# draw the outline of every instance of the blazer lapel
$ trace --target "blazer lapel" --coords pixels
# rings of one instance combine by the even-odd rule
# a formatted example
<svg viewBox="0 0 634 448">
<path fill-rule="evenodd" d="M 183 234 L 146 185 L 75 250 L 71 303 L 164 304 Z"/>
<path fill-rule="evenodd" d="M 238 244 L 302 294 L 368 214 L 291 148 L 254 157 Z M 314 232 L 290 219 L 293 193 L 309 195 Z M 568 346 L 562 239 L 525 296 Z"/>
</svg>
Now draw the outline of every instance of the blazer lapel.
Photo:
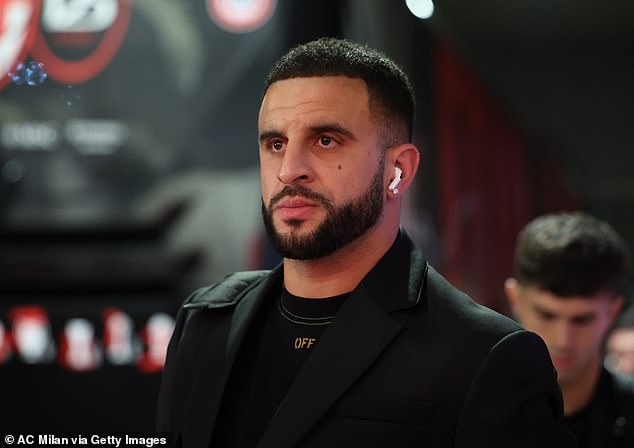
<svg viewBox="0 0 634 448">
<path fill-rule="evenodd" d="M 376 360 L 400 331 L 402 327 L 388 312 L 399 310 L 405 310 L 417 306 L 422 298 L 423 287 L 427 273 L 427 263 L 421 251 L 409 238 L 402 229 L 392 247 L 363 280 L 345 302 L 298 374 L 259 443 L 257 448 L 288 448 L 296 446 L 325 413 Z"/>
<path fill-rule="evenodd" d="M 224 328 L 210 327 L 203 346 L 199 352 L 196 370 L 198 374 L 195 378 L 190 390 L 191 400 L 184 417 L 182 433 L 183 446 L 205 447 L 209 445 L 228 378 L 238 351 L 251 322 L 262 306 L 266 299 L 270 297 L 271 288 L 281 288 L 282 274 L 281 268 L 277 268 L 269 278 L 251 290 L 236 306 L 231 317 L 223 320 Z M 225 312 L 221 309 L 207 311 L 212 313 Z M 222 338 L 226 338 L 226 344 L 222 344 Z"/>
<path fill-rule="evenodd" d="M 277 411 L 257 448 L 282 448 L 295 446 L 337 400 L 369 367 L 398 333 L 402 327 L 370 298 L 365 288 L 360 287 L 348 298 L 327 330 L 303 366 Z"/>
</svg>

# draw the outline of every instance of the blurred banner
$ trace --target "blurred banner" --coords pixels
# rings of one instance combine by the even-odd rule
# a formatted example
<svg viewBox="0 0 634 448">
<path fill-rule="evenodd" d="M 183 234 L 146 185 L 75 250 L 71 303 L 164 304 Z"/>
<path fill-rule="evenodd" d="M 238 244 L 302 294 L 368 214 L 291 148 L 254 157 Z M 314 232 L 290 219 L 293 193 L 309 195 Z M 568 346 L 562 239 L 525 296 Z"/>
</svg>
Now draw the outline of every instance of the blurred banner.
<svg viewBox="0 0 634 448">
<path fill-rule="evenodd" d="M 258 101 L 267 71 L 294 38 L 288 24 L 295 13 L 291 1 L 257 0 L 0 0 L 0 379 L 2 386 L 2 427 L 7 430 L 79 431 L 83 430 L 152 431 L 161 370 L 176 310 L 191 288 L 220 279 L 227 272 L 259 264 L 265 255 L 260 228 L 257 132 Z"/>
</svg>

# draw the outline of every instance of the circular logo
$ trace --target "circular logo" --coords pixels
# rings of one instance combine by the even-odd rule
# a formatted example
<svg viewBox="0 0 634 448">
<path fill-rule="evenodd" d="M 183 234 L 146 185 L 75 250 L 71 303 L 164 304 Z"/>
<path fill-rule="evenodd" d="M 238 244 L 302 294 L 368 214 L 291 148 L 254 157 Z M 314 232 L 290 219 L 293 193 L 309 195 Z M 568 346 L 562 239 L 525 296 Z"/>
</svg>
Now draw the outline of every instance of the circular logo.
<svg viewBox="0 0 634 448">
<path fill-rule="evenodd" d="M 209 15 L 216 24 L 227 31 L 235 33 L 245 33 L 253 31 L 261 27 L 267 23 L 275 11 L 277 0 L 207 0 L 207 7 Z"/>
<path fill-rule="evenodd" d="M 43 63 L 49 76 L 59 82 L 72 84 L 84 82 L 93 78 L 106 68 L 119 49 L 126 34 L 132 10 L 132 0 L 44 0 L 40 29 L 36 37 L 31 53 L 34 59 Z"/>
<path fill-rule="evenodd" d="M 40 0 L 0 0 L 0 91 L 13 80 L 9 73 L 15 70 L 24 59 L 35 39 L 37 33 L 40 11 Z"/>
</svg>

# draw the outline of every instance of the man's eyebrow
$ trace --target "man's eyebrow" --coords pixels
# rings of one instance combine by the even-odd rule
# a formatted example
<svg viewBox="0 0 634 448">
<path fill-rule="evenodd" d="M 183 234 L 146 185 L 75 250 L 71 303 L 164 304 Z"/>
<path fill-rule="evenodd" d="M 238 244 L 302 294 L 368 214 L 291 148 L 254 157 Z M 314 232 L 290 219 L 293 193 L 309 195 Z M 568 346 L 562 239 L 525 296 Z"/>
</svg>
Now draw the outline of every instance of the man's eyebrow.
<svg viewBox="0 0 634 448">
<path fill-rule="evenodd" d="M 593 311 L 589 311 L 581 313 L 580 313 L 573 316 L 572 319 L 574 321 L 589 321 L 593 320 L 597 318 L 597 313 Z"/>
<path fill-rule="evenodd" d="M 331 132 L 340 134 L 352 140 L 356 140 L 356 136 L 348 129 L 338 124 L 334 123 L 321 123 L 309 127 L 312 132 L 317 134 L 322 133 L 326 133 Z M 278 131 L 272 130 L 264 131 L 258 137 L 260 144 L 264 143 L 267 140 L 273 138 L 283 138 L 285 137 L 283 133 Z"/>
<path fill-rule="evenodd" d="M 314 125 L 309 128 L 315 133 L 326 133 L 331 132 L 338 133 L 353 140 L 357 140 L 356 139 L 355 135 L 349 130 L 335 123 L 324 123 L 320 124 Z"/>
<path fill-rule="evenodd" d="M 271 138 L 280 137 L 284 137 L 284 136 L 281 132 L 273 130 L 269 130 L 271 131 L 264 131 L 259 135 L 258 139 L 260 144 L 264 143 L 267 140 Z"/>
<path fill-rule="evenodd" d="M 539 304 L 533 303 L 532 305 L 533 309 L 542 315 L 547 316 L 557 317 L 558 315 L 554 312 L 548 309 L 543 307 Z"/>
</svg>

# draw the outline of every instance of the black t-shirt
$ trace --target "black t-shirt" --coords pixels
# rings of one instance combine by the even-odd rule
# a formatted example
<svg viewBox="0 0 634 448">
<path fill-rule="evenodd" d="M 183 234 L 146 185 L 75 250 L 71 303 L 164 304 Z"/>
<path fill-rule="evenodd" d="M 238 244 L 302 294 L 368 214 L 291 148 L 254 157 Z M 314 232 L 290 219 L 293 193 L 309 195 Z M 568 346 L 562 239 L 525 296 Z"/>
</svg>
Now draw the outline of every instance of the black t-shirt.
<svg viewBox="0 0 634 448">
<path fill-rule="evenodd" d="M 627 385 L 603 368 L 591 400 L 584 408 L 571 415 L 564 417 L 563 423 L 577 438 L 579 448 L 599 448 L 634 447 L 634 433 L 633 429 L 634 415 L 632 393 Z"/>
<path fill-rule="evenodd" d="M 348 294 L 328 298 L 310 299 L 293 296 L 284 289 L 269 307 L 268 312 L 262 313 L 262 318 L 252 326 L 239 352 L 227 386 L 212 439 L 211 447 L 252 447 L 256 446 L 293 381 L 311 352 L 318 343 Z"/>
<path fill-rule="evenodd" d="M 589 446 L 592 411 L 592 403 L 581 410 L 569 416 L 565 416 L 563 419 L 563 423 L 575 436 L 578 442 L 578 448 L 588 448 Z"/>
</svg>

